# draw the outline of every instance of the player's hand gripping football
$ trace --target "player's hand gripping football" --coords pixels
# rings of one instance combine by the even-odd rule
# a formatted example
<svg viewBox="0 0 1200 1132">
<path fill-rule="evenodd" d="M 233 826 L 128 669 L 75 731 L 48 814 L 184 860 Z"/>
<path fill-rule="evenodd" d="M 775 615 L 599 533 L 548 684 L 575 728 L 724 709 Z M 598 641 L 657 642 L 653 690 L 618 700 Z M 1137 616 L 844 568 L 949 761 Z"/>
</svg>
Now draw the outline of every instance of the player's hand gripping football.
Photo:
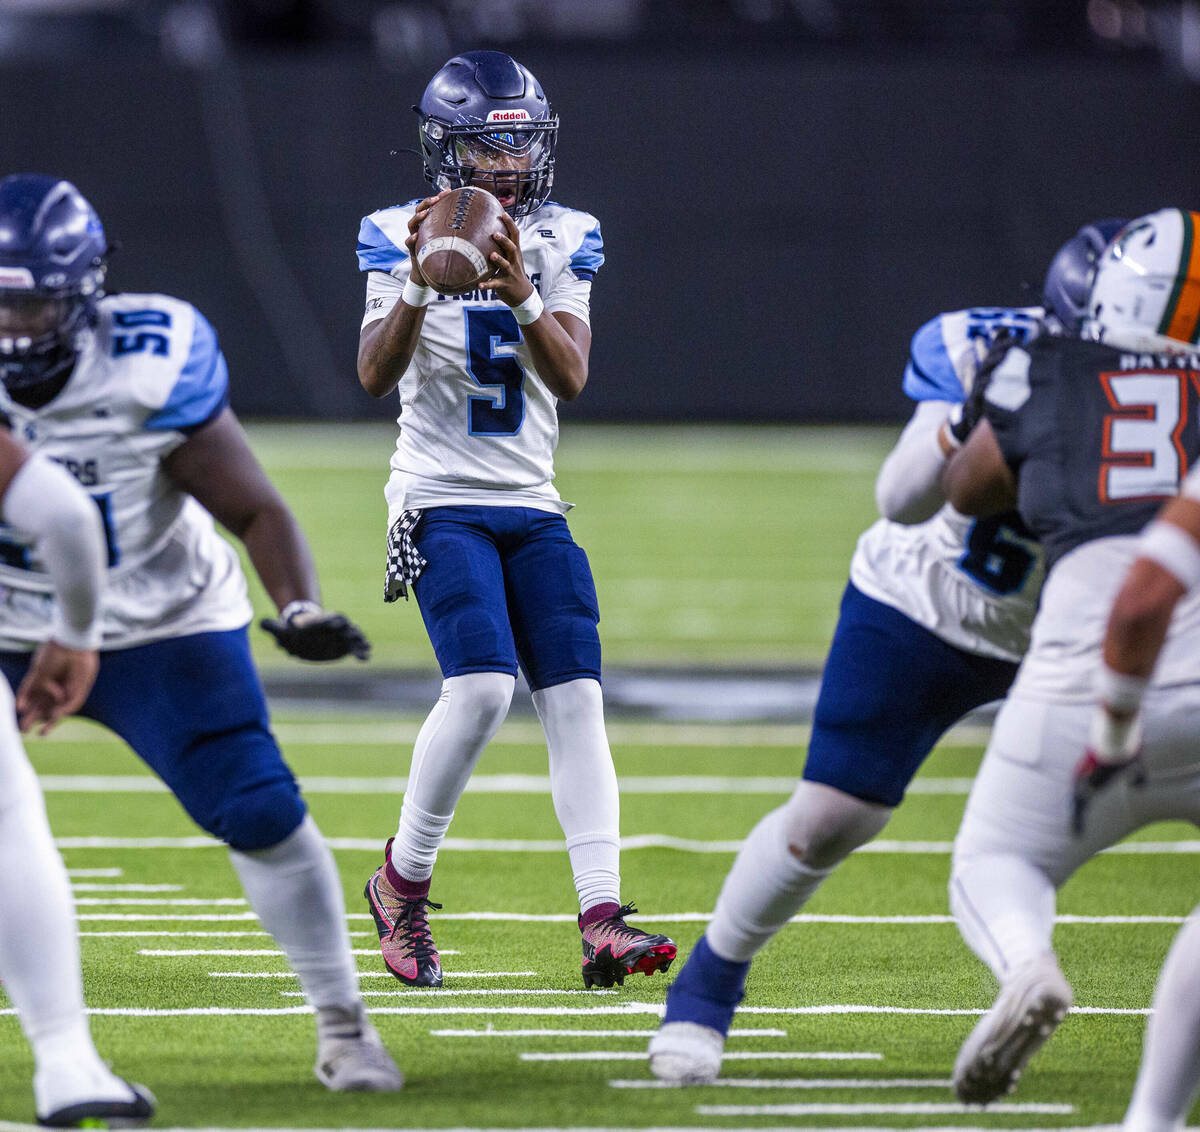
<svg viewBox="0 0 1200 1132">
<path fill-rule="evenodd" d="M 480 289 L 490 291 L 511 307 L 523 303 L 534 290 L 525 272 L 520 242 L 519 230 L 515 221 L 506 212 L 500 218 L 504 229 L 503 233 L 493 233 L 492 239 L 499 249 L 492 252 L 489 258 L 494 266 L 495 273 L 492 278 L 480 284 Z"/>
<path fill-rule="evenodd" d="M 46 735 L 64 718 L 74 713 L 82 706 L 93 686 L 98 670 L 98 653 L 94 650 L 76 650 L 50 640 L 39 647 L 17 692 L 15 702 L 20 729 L 24 733 L 37 725 L 39 735 Z"/>
<path fill-rule="evenodd" d="M 1133 785 L 1140 786 L 1145 782 L 1145 768 L 1142 760 L 1140 712 L 1122 716 L 1116 715 L 1104 704 L 1098 704 L 1094 710 L 1088 746 L 1073 772 L 1072 827 L 1076 837 L 1083 834 L 1088 810 L 1099 793 L 1123 776 L 1128 776 Z"/>
<path fill-rule="evenodd" d="M 298 601 L 286 607 L 278 619 L 261 619 L 260 626 L 274 637 L 281 648 L 291 655 L 308 661 L 329 661 L 352 655 L 364 662 L 370 657 L 371 647 L 362 630 L 342 614 L 325 612 L 316 602 Z"/>
<path fill-rule="evenodd" d="M 417 261 L 416 250 L 416 244 L 418 231 L 421 225 L 428 215 L 430 210 L 437 201 L 448 194 L 449 190 L 443 190 L 438 193 L 421 201 L 408 223 L 409 233 L 405 240 L 405 245 L 408 255 L 411 268 L 411 276 L 414 284 L 421 286 L 428 286 L 427 281 L 422 274 Z"/>
</svg>

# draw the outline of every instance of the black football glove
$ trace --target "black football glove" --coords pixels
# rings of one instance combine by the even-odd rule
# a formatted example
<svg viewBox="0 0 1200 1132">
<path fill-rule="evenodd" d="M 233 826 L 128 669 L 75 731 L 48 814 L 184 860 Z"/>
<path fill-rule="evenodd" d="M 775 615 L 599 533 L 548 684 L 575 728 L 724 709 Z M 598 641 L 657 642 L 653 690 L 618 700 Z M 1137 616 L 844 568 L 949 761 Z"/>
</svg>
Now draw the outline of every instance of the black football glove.
<svg viewBox="0 0 1200 1132">
<path fill-rule="evenodd" d="M 298 601 L 286 606 L 278 619 L 261 619 L 260 626 L 274 637 L 281 648 L 291 655 L 307 661 L 326 661 L 335 660 L 351 654 L 363 662 L 370 657 L 371 647 L 363 632 L 343 614 L 325 612 L 316 602 Z"/>
</svg>

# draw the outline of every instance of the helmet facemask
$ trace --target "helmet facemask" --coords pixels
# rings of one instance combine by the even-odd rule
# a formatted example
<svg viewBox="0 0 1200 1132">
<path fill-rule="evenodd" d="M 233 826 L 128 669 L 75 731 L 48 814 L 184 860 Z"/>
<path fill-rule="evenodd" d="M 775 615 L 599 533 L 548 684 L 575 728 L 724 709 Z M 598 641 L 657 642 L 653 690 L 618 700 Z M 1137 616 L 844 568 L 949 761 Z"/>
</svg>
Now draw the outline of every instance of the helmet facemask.
<svg viewBox="0 0 1200 1132">
<path fill-rule="evenodd" d="M 520 129 L 497 129 L 494 124 L 448 126 L 437 119 L 427 118 L 421 123 L 421 137 L 427 177 L 439 191 L 474 185 L 492 192 L 514 218 L 532 214 L 546 202 L 553 182 L 558 123 L 557 115 L 542 121 L 523 121 Z"/>
<path fill-rule="evenodd" d="M 100 259 L 72 287 L 25 289 L 0 288 L 0 380 L 10 392 L 41 385 L 54 380 L 69 372 L 79 351 L 81 338 L 95 322 L 96 302 L 101 295 L 106 266 Z"/>
</svg>

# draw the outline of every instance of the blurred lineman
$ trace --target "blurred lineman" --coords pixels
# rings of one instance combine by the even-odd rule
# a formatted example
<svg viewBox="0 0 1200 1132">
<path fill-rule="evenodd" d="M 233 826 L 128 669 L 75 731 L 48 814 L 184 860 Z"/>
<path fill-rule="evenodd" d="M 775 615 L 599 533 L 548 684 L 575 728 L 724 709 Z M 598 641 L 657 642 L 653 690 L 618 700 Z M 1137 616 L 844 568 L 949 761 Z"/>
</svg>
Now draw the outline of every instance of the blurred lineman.
<svg viewBox="0 0 1200 1132">
<path fill-rule="evenodd" d="M 16 729 L 40 725 L 42 735 L 81 705 L 92 686 L 98 666 L 99 608 L 104 578 L 105 547 L 99 514 L 89 498 L 68 473 L 43 457 L 29 455 L 6 431 L 0 431 L 0 509 L 4 524 L 21 531 L 36 546 L 57 604 L 48 639 L 40 646 L 14 701 L 7 683 L 0 681 L 0 978 L 15 1007 L 35 1058 L 34 1094 L 38 1123 L 61 1128 L 110 1119 L 140 1125 L 154 1113 L 153 1096 L 114 1075 L 100 1058 L 92 1042 L 84 1007 L 79 951 L 69 879 L 51 836 L 41 791 Z M 6 309 L 0 305 L 0 335 L 6 334 Z"/>
<path fill-rule="evenodd" d="M 881 832 L 917 771 L 941 735 L 968 711 L 1005 696 L 1025 650 L 1042 580 L 1041 552 L 1014 512 L 975 522 L 945 505 L 938 479 L 948 456 L 959 447 L 980 412 L 975 374 L 996 339 L 1029 340 L 1046 324 L 1056 333 L 1076 333 L 1090 268 L 1117 222 L 1086 226 L 1057 252 L 1044 286 L 1047 308 L 975 309 L 940 315 L 916 332 L 903 388 L 918 404 L 900 439 L 880 469 L 875 496 L 884 517 L 859 539 L 821 685 L 803 777 L 789 801 L 763 818 L 749 834 L 724 884 L 711 921 L 668 993 L 664 1023 L 648 1047 L 654 1075 L 683 1085 L 709 1082 L 718 1076 L 725 1041 L 753 956 L 799 911 L 843 858 Z"/>
<path fill-rule="evenodd" d="M 944 473 L 948 498 L 977 515 L 1019 501 L 1020 512 L 1045 548 L 1048 576 L 1028 655 L 996 722 L 954 846 L 950 902 L 963 937 L 1002 983 L 997 1000 L 962 1046 L 954 1071 L 955 1089 L 966 1102 L 985 1103 L 1007 1092 L 1072 1004 L 1072 993 L 1051 947 L 1056 890 L 1090 857 L 1146 824 L 1167 818 L 1200 823 L 1200 762 L 1195 737 L 1200 710 L 1200 597 L 1193 588 L 1199 552 L 1176 524 L 1181 516 L 1194 523 L 1195 503 L 1175 503 L 1172 517 L 1137 537 L 1200 454 L 1200 353 L 1200 214 L 1168 208 L 1127 224 L 1099 261 L 1080 340 L 1039 339 L 1009 351 L 994 369 L 984 401 L 985 417 Z M 1142 1073 L 1125 1127 L 1142 1131 L 1181 1127 L 1200 1071 L 1197 1041 L 1197 926 L 1191 922 L 1181 933 L 1161 977 Z M 1142 773 L 1115 773 L 1141 749 Z M 1147 582 L 1146 591 L 1120 586 L 1134 563 L 1133 583 Z M 1187 588 L 1164 639 L 1171 608 Z M 1137 714 L 1144 697 L 1144 734 Z"/>
<path fill-rule="evenodd" d="M 630 973 L 664 971 L 676 955 L 674 943 L 625 924 L 632 907 L 619 902 L 619 792 L 603 720 L 597 598 L 587 556 L 571 537 L 553 480 L 553 454 L 558 438 L 557 399 L 573 400 L 586 385 L 591 339 L 589 307 L 592 279 L 604 260 L 599 224 L 592 215 L 547 202 L 553 176 L 558 120 L 533 74 L 503 53 L 479 50 L 454 57 L 433 76 L 417 108 L 426 177 L 440 192 L 471 183 L 493 191 L 507 211 L 492 254 L 496 274 L 477 291 L 448 299 L 428 288 L 412 260 L 417 229 L 437 196 L 376 212 L 362 221 L 357 255 L 368 286 L 358 357 L 359 382 L 375 398 L 400 390 L 402 425 L 385 493 L 389 509 L 387 600 L 394 600 L 412 586 L 444 679 L 442 693 L 418 736 L 397 832 L 366 889 L 387 969 L 408 986 L 441 986 L 443 976 L 427 917 L 432 868 L 459 799 L 482 752 L 508 713 L 519 665 L 526 675 L 547 740 L 553 802 L 562 827 L 579 899 L 585 985 L 610 986 Z"/>
<path fill-rule="evenodd" d="M 108 587 L 100 621 L 100 661 L 96 683 L 77 713 L 101 723 L 122 737 L 167 784 L 196 822 L 231 846 L 231 859 L 254 911 L 284 951 L 318 1017 L 317 1077 L 330 1089 L 393 1090 L 403 1081 L 364 1014 L 345 922 L 344 898 L 332 856 L 307 811 L 272 735 L 245 628 L 252 614 L 235 549 L 215 532 L 213 516 L 241 539 L 281 617 L 264 624 L 291 654 L 314 660 L 367 654 L 366 641 L 347 619 L 320 610 L 315 572 L 303 533 L 252 455 L 228 402 L 228 372 L 211 326 L 191 304 L 158 294 L 103 294 L 107 246 L 99 217 L 71 184 L 51 177 L 22 174 L 0 179 L 0 407 L 16 433 L 67 470 L 86 489 L 104 526 Z M 26 678 L 35 649 L 52 634 L 56 611 L 47 563 L 17 530 L 0 530 L 0 667 L 14 688 Z"/>
</svg>

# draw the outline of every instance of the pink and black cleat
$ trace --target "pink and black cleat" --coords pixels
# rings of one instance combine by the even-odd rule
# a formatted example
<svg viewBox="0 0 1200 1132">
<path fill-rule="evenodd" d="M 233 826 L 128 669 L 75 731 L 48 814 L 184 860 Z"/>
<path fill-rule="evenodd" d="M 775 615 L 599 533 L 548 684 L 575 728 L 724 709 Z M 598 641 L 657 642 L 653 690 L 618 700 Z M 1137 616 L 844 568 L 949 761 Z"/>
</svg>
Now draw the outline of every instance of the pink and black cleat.
<svg viewBox="0 0 1200 1132">
<path fill-rule="evenodd" d="M 667 936 L 650 934 L 625 923 L 624 916 L 638 912 L 632 904 L 620 906 L 610 915 L 585 924 L 583 915 L 579 922 L 582 938 L 582 972 L 585 988 L 623 985 L 625 976 L 639 972 L 648 976 L 660 971 L 666 972 L 677 955 L 677 945 Z"/>
<path fill-rule="evenodd" d="M 428 900 L 427 896 L 406 896 L 399 890 L 400 878 L 391 867 L 388 853 L 391 843 L 389 839 L 384 863 L 367 882 L 364 892 L 378 931 L 382 956 L 387 969 L 403 984 L 416 987 L 440 987 L 443 982 L 440 958 L 432 937 L 426 909 L 440 909 L 441 905 Z"/>
</svg>

